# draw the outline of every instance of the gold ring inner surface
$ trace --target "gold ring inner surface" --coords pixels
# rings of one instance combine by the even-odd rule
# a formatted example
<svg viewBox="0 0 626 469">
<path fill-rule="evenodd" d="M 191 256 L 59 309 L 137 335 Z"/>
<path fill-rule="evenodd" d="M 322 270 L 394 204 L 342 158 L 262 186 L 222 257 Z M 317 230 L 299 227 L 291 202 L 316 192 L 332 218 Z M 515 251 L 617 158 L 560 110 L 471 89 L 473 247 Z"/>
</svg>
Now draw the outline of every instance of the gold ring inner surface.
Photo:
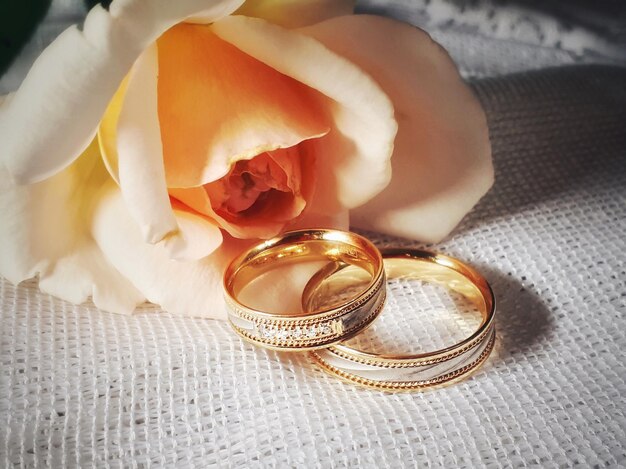
<svg viewBox="0 0 626 469">
<path fill-rule="evenodd" d="M 370 242 L 359 236 L 352 233 L 330 230 L 304 231 L 289 233 L 286 236 L 274 239 L 252 249 L 230 265 L 225 274 L 224 288 L 228 296 L 247 308 L 255 310 L 255 314 L 268 316 L 273 318 L 280 317 L 308 316 L 317 314 L 327 310 L 339 308 L 348 304 L 372 289 L 382 274 L 382 261 L 380 254 Z M 297 266 L 300 264 L 322 265 L 337 264 L 349 266 L 361 273 L 361 290 L 349 301 L 336 301 L 331 305 L 305 310 L 284 312 L 278 311 L 266 312 L 258 309 L 246 299 L 242 292 L 247 286 L 269 274 L 275 273 L 282 275 L 281 269 Z"/>
</svg>

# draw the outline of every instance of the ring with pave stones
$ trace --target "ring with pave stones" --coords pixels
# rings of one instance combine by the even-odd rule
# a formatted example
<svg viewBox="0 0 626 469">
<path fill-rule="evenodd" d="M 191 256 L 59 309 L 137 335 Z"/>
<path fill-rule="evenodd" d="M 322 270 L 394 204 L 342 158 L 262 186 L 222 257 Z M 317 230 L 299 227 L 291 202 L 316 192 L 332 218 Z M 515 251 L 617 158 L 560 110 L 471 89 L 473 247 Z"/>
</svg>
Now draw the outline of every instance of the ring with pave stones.
<svg viewBox="0 0 626 469">
<path fill-rule="evenodd" d="M 368 326 L 382 311 L 386 296 L 386 280 L 382 257 L 378 249 L 367 239 L 354 233 L 335 230 L 313 229 L 288 232 L 256 245 L 233 260 L 224 273 L 224 290 L 229 321 L 234 331 L 244 339 L 257 345 L 276 350 L 287 351 L 302 351 L 325 347 L 354 336 Z M 241 291 L 254 280 L 281 265 L 311 261 L 316 259 L 333 266 L 336 262 L 357 267 L 368 273 L 368 280 L 361 290 L 347 300 L 323 309 L 293 311 L 276 313 L 256 309 L 242 303 L 240 297 Z"/>
</svg>

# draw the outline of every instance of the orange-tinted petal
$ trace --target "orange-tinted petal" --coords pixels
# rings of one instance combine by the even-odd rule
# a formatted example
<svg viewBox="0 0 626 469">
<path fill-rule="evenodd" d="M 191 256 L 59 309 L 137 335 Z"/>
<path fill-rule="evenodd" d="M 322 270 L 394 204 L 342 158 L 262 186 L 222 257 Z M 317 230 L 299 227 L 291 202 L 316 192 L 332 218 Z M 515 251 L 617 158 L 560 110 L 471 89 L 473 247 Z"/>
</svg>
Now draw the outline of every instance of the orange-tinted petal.
<svg viewBox="0 0 626 469">
<path fill-rule="evenodd" d="M 305 32 L 370 73 L 388 93 L 394 104 L 399 127 L 392 159 L 393 176 L 390 185 L 371 201 L 351 212 L 352 223 L 359 227 L 435 243 L 448 234 L 490 187 L 493 181 L 493 171 L 486 119 L 480 104 L 462 79 L 449 55 L 424 32 L 408 24 L 376 16 L 357 15 L 337 18 L 306 28 Z"/>
<path fill-rule="evenodd" d="M 333 215 L 362 204 L 369 200 L 387 185 L 391 176 L 390 160 L 397 128 L 392 103 L 377 83 L 357 66 L 323 46 L 320 42 L 295 31 L 282 28 L 259 19 L 240 16 L 232 16 L 213 23 L 210 28 L 222 38 L 253 57 L 319 91 L 320 95 L 324 95 L 320 100 L 331 120 L 332 130 L 323 138 L 309 140 L 298 146 L 315 154 L 318 180 L 317 188 L 308 206 L 319 215 Z"/>
<path fill-rule="evenodd" d="M 247 201 L 243 200 L 238 188 L 227 178 L 237 178 L 238 174 L 230 174 L 219 180 L 203 187 L 183 188 L 170 188 L 170 195 L 199 213 L 211 218 L 234 237 L 241 238 L 268 238 L 276 235 L 299 217 L 305 208 L 315 182 L 313 155 L 307 153 L 299 154 L 298 147 L 286 149 L 276 150 L 270 153 L 258 156 L 252 160 L 243 162 L 247 166 L 258 161 L 261 169 L 270 160 L 269 166 L 273 167 L 272 174 L 279 172 L 278 179 L 273 179 L 270 173 L 266 173 L 267 180 L 260 182 L 261 187 L 268 190 L 259 194 L 259 198 L 246 207 Z M 244 208 L 238 213 L 230 209 L 238 205 Z M 255 171 L 254 167 L 247 170 Z"/>
<path fill-rule="evenodd" d="M 223 177 L 237 161 L 252 158 L 260 153 L 293 146 L 307 139 L 323 136 L 328 130 L 328 123 L 319 108 L 314 90 L 258 61 L 219 38 L 207 26 L 180 24 L 168 31 L 158 40 L 159 60 L 158 105 L 167 182 L 169 187 L 199 186 Z"/>
<path fill-rule="evenodd" d="M 297 187 L 293 188 L 288 185 L 289 178 L 285 170 L 270 156 L 270 152 L 266 152 L 250 160 L 238 161 L 227 176 L 204 186 L 208 193 L 214 208 L 234 216 L 240 215 L 258 205 L 259 200 L 273 191 L 289 193 L 293 194 Z M 295 167 L 291 166 L 288 170 L 297 172 L 296 179 L 300 179 L 300 168 L 296 160 Z"/>
<path fill-rule="evenodd" d="M 172 258 L 180 260 L 205 257 L 218 247 L 222 239 L 220 230 L 212 221 L 194 214 L 181 212 L 180 207 L 173 210 L 167 190 L 164 172 L 160 131 L 157 113 L 157 55 L 156 46 L 151 46 L 139 58 L 110 103 L 100 126 L 98 135 L 102 157 L 110 173 L 119 185 L 130 213 L 141 229 L 147 242 L 161 244 L 170 251 Z"/>
</svg>

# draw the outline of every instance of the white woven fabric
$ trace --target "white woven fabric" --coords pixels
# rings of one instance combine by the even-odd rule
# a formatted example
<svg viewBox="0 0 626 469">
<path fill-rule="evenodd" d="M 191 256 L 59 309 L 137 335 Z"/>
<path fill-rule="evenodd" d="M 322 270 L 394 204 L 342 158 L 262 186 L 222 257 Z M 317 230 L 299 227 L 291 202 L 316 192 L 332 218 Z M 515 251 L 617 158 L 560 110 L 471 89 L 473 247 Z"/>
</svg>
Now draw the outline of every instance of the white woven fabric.
<svg viewBox="0 0 626 469">
<path fill-rule="evenodd" d="M 467 76 L 490 76 L 560 65 L 593 63 L 626 64 L 626 7 L 619 2 L 589 3 L 584 0 L 563 2 L 556 0 L 544 0 L 540 2 L 509 0 L 366 0 L 358 3 L 360 12 L 381 14 L 410 22 L 425 29 L 447 49 L 460 66 L 462 73 Z"/>
<path fill-rule="evenodd" d="M 498 340 L 492 357 L 471 379 L 447 388 L 422 393 L 390 394 L 360 389 L 323 374 L 305 356 L 271 353 L 242 343 L 223 322 L 175 318 L 148 306 L 132 317 L 101 313 L 89 305 L 74 306 L 39 293 L 34 280 L 18 287 L 0 282 L 0 467 L 86 466 L 277 467 L 615 467 L 626 465 L 626 125 L 626 70 L 603 67 L 581 67 L 550 70 L 476 81 L 473 85 L 488 113 L 497 175 L 495 186 L 448 240 L 435 248 L 470 262 L 486 274 L 498 296 Z M 389 347 L 441 345 L 453 325 L 436 316 L 424 324 L 416 322 L 413 310 L 424 306 L 413 284 L 396 284 L 378 330 Z M 419 244 L 368 233 L 381 246 Z"/>
</svg>

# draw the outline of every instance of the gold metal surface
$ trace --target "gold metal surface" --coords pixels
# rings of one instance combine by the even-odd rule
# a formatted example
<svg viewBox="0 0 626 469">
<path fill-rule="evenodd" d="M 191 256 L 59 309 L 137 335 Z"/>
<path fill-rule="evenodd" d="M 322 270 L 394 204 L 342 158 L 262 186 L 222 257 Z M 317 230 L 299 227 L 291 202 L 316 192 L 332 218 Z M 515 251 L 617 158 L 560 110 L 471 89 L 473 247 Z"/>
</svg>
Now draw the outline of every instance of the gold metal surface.
<svg viewBox="0 0 626 469">
<path fill-rule="evenodd" d="M 259 244 L 234 259 L 225 272 L 223 285 L 231 326 L 240 336 L 254 344 L 277 350 L 304 351 L 326 346 L 354 335 L 373 321 L 382 309 L 386 296 L 385 286 L 386 282 L 381 254 L 370 241 L 356 234 L 342 231 L 318 229 L 290 232 Z M 352 266 L 363 272 L 367 279 L 362 288 L 354 298 L 322 309 L 281 312 L 263 311 L 244 304 L 238 298 L 245 287 L 260 276 L 281 266 L 313 261 L 320 260 Z"/>
<path fill-rule="evenodd" d="M 386 273 L 389 279 L 408 278 L 439 284 L 464 296 L 481 312 L 482 320 L 477 330 L 467 338 L 451 346 L 430 352 L 417 354 L 386 354 L 367 352 L 340 343 L 323 350 L 312 352 L 313 359 L 327 371 L 345 380 L 377 389 L 396 390 L 421 389 L 453 380 L 457 381 L 484 362 L 492 349 L 495 338 L 494 318 L 495 314 L 495 299 L 489 284 L 479 272 L 455 258 L 422 250 L 398 249 L 387 249 L 382 251 Z M 362 273 L 341 261 L 337 261 L 320 270 L 309 282 L 303 292 L 303 304 L 305 308 L 317 308 L 320 298 L 327 298 L 363 279 Z M 442 371 L 437 375 L 436 370 Z"/>
</svg>

